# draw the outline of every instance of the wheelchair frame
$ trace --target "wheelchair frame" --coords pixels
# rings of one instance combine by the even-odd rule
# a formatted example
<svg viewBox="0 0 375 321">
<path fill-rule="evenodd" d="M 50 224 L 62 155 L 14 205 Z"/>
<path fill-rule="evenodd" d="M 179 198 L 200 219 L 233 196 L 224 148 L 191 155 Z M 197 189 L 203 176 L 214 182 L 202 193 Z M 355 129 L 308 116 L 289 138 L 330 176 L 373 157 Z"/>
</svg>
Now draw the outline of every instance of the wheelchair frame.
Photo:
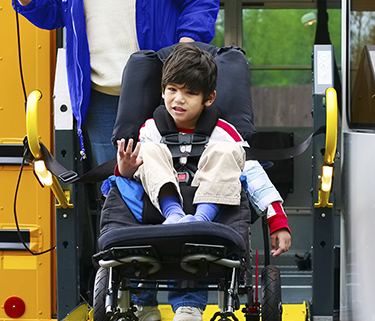
<svg viewBox="0 0 375 321">
<path fill-rule="evenodd" d="M 175 263 L 174 267 L 182 273 L 182 280 L 190 280 L 180 282 L 177 286 L 196 290 L 198 273 L 207 282 L 214 282 L 219 293 L 219 306 L 220 312 L 216 313 L 212 319 L 226 320 L 230 318 L 237 321 L 234 312 L 240 308 L 239 295 L 247 295 L 244 311 L 246 320 L 259 320 L 261 313 L 263 321 L 281 321 L 281 290 L 279 274 L 277 268 L 269 265 L 269 258 L 264 272 L 266 277 L 263 282 L 270 291 L 262 291 L 263 303 L 265 298 L 267 303 L 261 307 L 254 298 L 254 288 L 252 282 L 252 257 L 249 230 L 246 237 L 247 242 L 235 231 L 228 226 L 222 225 L 223 228 L 229 229 L 240 237 L 246 249 L 244 257 L 227 258 L 227 244 L 222 244 L 224 248 L 215 247 L 215 241 L 205 242 L 200 242 L 193 238 L 188 240 L 191 246 L 200 250 L 193 255 L 186 253 L 182 262 Z M 94 317 L 96 321 L 111 320 L 137 320 L 131 300 L 131 291 L 137 290 L 127 280 L 135 277 L 142 282 L 147 278 L 159 283 L 163 281 L 167 283 L 172 279 L 178 279 L 180 275 L 172 275 L 171 269 L 163 275 L 158 253 L 151 247 L 143 247 L 154 244 L 125 244 L 119 245 L 115 243 L 104 247 L 105 250 L 93 256 L 100 266 L 95 284 L 101 289 L 95 288 L 94 299 L 94 316 L 96 306 L 101 309 L 100 317 Z M 210 52 L 215 56 L 221 75 L 225 75 L 225 82 L 218 76 L 218 91 L 223 94 L 215 100 L 216 107 L 220 110 L 222 117 L 235 125 L 246 141 L 254 130 L 252 119 L 252 113 L 250 91 L 249 67 L 242 51 L 236 47 L 217 48 L 208 44 L 194 43 L 199 47 Z M 159 93 L 155 94 L 155 102 L 142 102 L 140 106 L 148 106 L 148 112 L 142 111 L 142 115 L 136 115 L 141 109 L 135 108 L 133 103 L 128 100 L 135 96 L 131 94 L 135 87 L 144 88 L 158 88 L 160 83 L 159 68 L 161 71 L 162 61 L 173 51 L 173 46 L 158 51 L 134 54 L 129 60 L 123 74 L 123 83 L 119 105 L 125 107 L 119 109 L 112 139 L 122 137 L 137 137 L 138 130 L 144 121 L 143 113 L 152 115 L 160 99 Z M 240 87 L 243 93 L 235 96 L 242 98 L 238 103 L 232 99 L 228 104 L 226 93 L 228 88 L 227 83 L 237 84 L 240 77 L 244 86 Z M 149 68 L 155 72 L 149 72 L 135 85 L 133 81 L 133 73 L 136 67 L 142 70 Z M 223 274 L 210 278 L 200 270 L 206 271 L 219 270 Z M 125 123 L 131 119 L 139 120 L 139 126 Z M 264 240 L 268 239 L 266 218 L 264 218 L 265 235 Z M 268 241 L 265 245 L 265 256 L 269 257 Z M 233 111 L 235 107 L 241 108 L 242 114 Z M 126 82 L 126 79 L 132 79 L 131 83 Z M 152 76 L 153 84 L 149 81 Z M 160 225 L 161 229 L 168 228 Z M 143 83 L 147 78 L 147 85 Z M 133 275 L 128 273 L 132 269 Z M 138 275 L 133 274 L 136 270 Z M 173 224 L 177 226 L 183 224 Z"/>
</svg>

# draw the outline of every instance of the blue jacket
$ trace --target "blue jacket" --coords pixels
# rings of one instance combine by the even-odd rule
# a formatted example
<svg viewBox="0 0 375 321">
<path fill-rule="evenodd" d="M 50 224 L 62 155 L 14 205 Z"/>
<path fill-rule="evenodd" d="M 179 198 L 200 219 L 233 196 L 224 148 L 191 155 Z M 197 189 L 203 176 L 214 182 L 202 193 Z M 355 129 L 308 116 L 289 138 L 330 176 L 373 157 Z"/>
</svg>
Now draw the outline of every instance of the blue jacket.
<svg viewBox="0 0 375 321">
<path fill-rule="evenodd" d="M 26 6 L 17 5 L 16 10 L 37 27 L 49 30 L 64 27 L 66 28 L 66 51 L 68 82 L 73 115 L 77 122 L 77 127 L 81 145 L 81 153 L 85 153 L 83 141 L 81 126 L 84 123 L 89 104 L 91 83 L 91 71 L 85 21 L 83 0 L 32 0 L 30 4 Z M 215 24 L 219 9 L 219 0 L 136 0 L 136 23 L 139 48 L 157 51 L 162 48 L 177 43 L 181 37 L 189 37 L 197 41 L 208 43 L 213 39 L 215 31 Z"/>
</svg>

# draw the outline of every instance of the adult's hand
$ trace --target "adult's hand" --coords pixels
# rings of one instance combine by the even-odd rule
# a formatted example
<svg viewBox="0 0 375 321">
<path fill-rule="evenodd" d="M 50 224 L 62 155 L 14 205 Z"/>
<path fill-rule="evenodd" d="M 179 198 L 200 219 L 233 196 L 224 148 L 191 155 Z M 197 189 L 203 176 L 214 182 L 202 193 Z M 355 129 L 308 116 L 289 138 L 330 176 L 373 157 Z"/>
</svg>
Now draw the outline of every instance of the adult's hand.
<svg viewBox="0 0 375 321">
<path fill-rule="evenodd" d="M 25 6 L 29 4 L 32 0 L 18 0 L 19 3 L 23 6 Z"/>
<path fill-rule="evenodd" d="M 180 42 L 194 42 L 194 39 L 193 39 L 189 37 L 181 37 L 179 41 Z"/>
</svg>

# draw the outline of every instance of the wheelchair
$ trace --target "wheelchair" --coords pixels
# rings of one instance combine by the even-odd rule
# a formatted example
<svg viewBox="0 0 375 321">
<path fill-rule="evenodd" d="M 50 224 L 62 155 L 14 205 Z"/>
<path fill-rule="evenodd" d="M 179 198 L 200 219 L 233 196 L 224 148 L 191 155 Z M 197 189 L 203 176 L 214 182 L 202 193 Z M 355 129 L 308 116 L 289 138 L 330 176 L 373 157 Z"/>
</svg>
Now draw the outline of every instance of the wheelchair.
<svg viewBox="0 0 375 321">
<path fill-rule="evenodd" d="M 104 204 L 101 215 L 101 230 L 98 240 L 98 252 L 93 256 L 93 260 L 98 267 L 95 280 L 93 295 L 94 321 L 137 320 L 135 314 L 136 308 L 132 302 L 132 295 L 139 295 L 145 290 L 165 291 L 170 290 L 183 292 L 200 291 L 216 291 L 218 295 L 218 310 L 210 320 L 239 320 L 235 313 L 241 308 L 240 298 L 245 297 L 246 302 L 242 312 L 246 320 L 280 321 L 282 317 L 280 273 L 276 267 L 269 264 L 268 234 L 266 218 L 263 218 L 266 266 L 262 269 L 261 288 L 261 303 L 258 302 L 258 272 L 253 276 L 253 254 L 251 248 L 251 225 L 257 217 L 245 192 L 241 193 L 241 204 L 237 206 L 228 206 L 214 222 L 195 222 L 166 225 L 161 224 L 164 219 L 151 204 L 146 195 L 143 197 L 142 224 L 136 219 L 129 207 L 122 198 L 117 187 L 112 187 Z M 124 71 L 122 88 L 116 124 L 114 128 L 113 141 L 123 137 L 127 140 L 138 136 L 138 130 L 146 119 L 152 117 L 153 110 L 161 103 L 160 80 L 162 63 L 173 49 L 173 45 L 156 53 L 152 51 L 142 51 L 131 56 Z M 235 125 L 246 141 L 254 131 L 250 91 L 249 67 L 242 51 L 235 47 L 220 48 L 196 42 L 196 45 L 212 53 L 217 61 L 219 68 L 216 106 L 220 111 L 221 117 Z M 183 207 L 186 213 L 194 213 L 192 202 L 194 188 L 182 181 L 181 190 L 184 200 Z M 137 88 L 150 88 L 150 96 L 137 97 L 133 94 Z M 231 88 L 236 88 L 236 97 L 229 99 Z M 177 168 L 177 172 L 184 171 L 191 172 L 190 168 Z"/>
</svg>

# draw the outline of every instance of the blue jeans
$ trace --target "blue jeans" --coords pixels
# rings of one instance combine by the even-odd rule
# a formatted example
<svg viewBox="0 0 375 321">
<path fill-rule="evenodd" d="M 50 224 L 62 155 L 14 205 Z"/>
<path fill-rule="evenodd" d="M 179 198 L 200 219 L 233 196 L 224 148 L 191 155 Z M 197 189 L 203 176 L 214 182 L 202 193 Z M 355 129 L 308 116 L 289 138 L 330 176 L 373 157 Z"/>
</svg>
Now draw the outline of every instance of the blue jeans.
<svg viewBox="0 0 375 321">
<path fill-rule="evenodd" d="M 101 93 L 92 89 L 91 90 L 90 103 L 85 122 L 85 127 L 88 133 L 93 154 L 96 165 L 99 165 L 115 157 L 116 157 L 116 149 L 111 142 L 111 138 L 115 121 L 116 120 L 119 96 L 114 96 Z"/>
<path fill-rule="evenodd" d="M 168 296 L 168 301 L 171 306 L 174 312 L 180 307 L 185 306 L 190 306 L 197 307 L 204 310 L 207 304 L 208 296 L 208 291 L 188 292 L 184 293 L 184 292 L 173 291 L 169 291 Z M 134 295 L 133 294 L 132 299 L 135 305 L 144 306 L 157 306 L 158 302 L 156 297 L 157 295 L 157 290 L 144 290 L 139 297 Z"/>
</svg>

